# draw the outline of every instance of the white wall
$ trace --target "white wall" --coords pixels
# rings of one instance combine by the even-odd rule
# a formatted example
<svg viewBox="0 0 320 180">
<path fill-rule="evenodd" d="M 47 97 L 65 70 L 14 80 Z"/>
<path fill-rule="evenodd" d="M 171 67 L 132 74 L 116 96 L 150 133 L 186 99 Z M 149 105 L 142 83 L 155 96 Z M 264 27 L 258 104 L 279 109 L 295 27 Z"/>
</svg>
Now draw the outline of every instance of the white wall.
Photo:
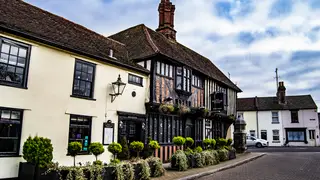
<svg viewBox="0 0 320 180">
<path fill-rule="evenodd" d="M 249 134 L 250 130 L 254 130 L 257 136 L 257 126 L 256 115 L 256 111 L 248 111 L 242 112 L 244 111 L 238 111 L 237 113 L 237 117 L 239 113 L 243 113 L 243 118 L 245 121 L 247 125 L 246 126 L 246 133 Z"/>
<path fill-rule="evenodd" d="M 283 135 L 282 120 L 281 116 L 282 112 L 278 110 L 279 124 L 276 124 L 272 123 L 272 111 L 259 111 L 258 114 L 259 134 L 259 138 L 261 138 L 261 130 L 266 130 L 267 132 L 267 141 L 269 141 L 269 146 L 282 146 L 283 144 Z M 273 130 L 279 130 L 279 141 L 274 141 L 273 138 Z"/>
<path fill-rule="evenodd" d="M 147 96 L 148 80 L 146 76 L 134 72 L 98 62 L 87 58 L 81 57 L 49 47 L 28 41 L 22 41 L 9 35 L 0 34 L 1 35 L 27 43 L 32 45 L 28 81 L 28 89 L 22 89 L 5 86 L 0 86 L 0 107 L 20 108 L 24 110 L 20 154 L 22 154 L 22 145 L 29 135 L 34 136 L 36 135 L 51 138 L 54 149 L 53 161 L 57 161 L 62 165 L 72 165 L 73 160 L 70 156 L 66 156 L 67 152 L 69 129 L 70 114 L 85 115 L 92 116 L 92 125 L 91 142 L 102 142 L 102 126 L 104 121 L 111 120 L 115 123 L 115 141 L 117 141 L 117 135 L 118 119 L 116 110 L 145 114 L 145 108 L 144 103 Z M 75 58 L 94 63 L 96 64 L 96 71 L 94 93 L 95 101 L 80 99 L 71 97 L 74 71 Z M 6 158 L 0 157 L 0 178 L 18 177 L 18 162 L 24 160 L 20 157 L 14 157 Z M 119 74 L 121 75 L 122 81 L 127 83 L 123 96 L 118 96 L 112 104 L 109 93 L 111 93 L 111 82 L 116 81 Z M 143 77 L 143 87 L 127 84 L 129 72 Z M 94 161 L 94 155 L 81 155 L 76 158 L 77 162 Z M 98 158 L 105 162 L 109 162 L 111 154 L 107 152 L 107 146 L 105 146 L 105 153 Z M 136 97 L 131 96 L 131 91 L 136 91 Z"/>
<path fill-rule="evenodd" d="M 291 123 L 291 111 L 282 111 L 283 124 L 283 128 L 306 128 L 306 132 L 308 144 L 306 144 L 303 142 L 289 142 L 289 145 L 294 146 L 313 146 L 315 145 L 310 142 L 309 131 L 310 130 L 315 130 L 316 145 L 319 146 L 320 144 L 319 138 L 317 138 L 317 134 L 319 137 L 319 123 L 318 119 L 317 110 L 313 109 L 310 109 L 306 110 L 299 110 L 298 113 L 299 123 Z M 284 129 L 283 135 L 284 133 L 284 137 L 286 137 L 285 131 Z M 310 119 L 316 119 L 311 121 Z"/>
</svg>

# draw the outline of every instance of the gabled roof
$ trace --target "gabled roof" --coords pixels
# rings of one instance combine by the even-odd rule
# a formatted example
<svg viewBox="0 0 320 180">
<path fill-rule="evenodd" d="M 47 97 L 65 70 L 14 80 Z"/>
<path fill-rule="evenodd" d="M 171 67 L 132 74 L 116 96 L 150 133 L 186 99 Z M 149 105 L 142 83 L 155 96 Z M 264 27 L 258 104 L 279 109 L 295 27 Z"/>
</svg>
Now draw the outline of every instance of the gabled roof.
<svg viewBox="0 0 320 180">
<path fill-rule="evenodd" d="M 76 24 L 66 19 L 19 0 L 0 0 L 0 30 L 11 33 L 46 44 L 66 50 L 82 55 L 94 58 L 95 59 L 105 61 L 117 65 L 137 70 L 141 72 L 147 73 L 148 71 L 140 66 L 131 61 L 128 57 L 126 46 L 121 43 L 106 37 L 88 29 L 78 24 Z M 109 50 L 113 48 L 115 59 L 109 57 Z"/>
<path fill-rule="evenodd" d="M 111 38 L 126 44 L 127 48 L 129 51 L 129 57 L 133 59 L 140 59 L 149 57 L 161 54 L 190 67 L 208 76 L 213 79 L 218 81 L 232 89 L 241 92 L 241 90 L 224 75 L 210 60 L 181 44 L 175 41 L 169 40 L 162 34 L 151 29 L 147 27 L 143 24 L 141 24 L 125 30 L 113 35 L 109 36 Z"/>
<path fill-rule="evenodd" d="M 311 95 L 299 95 L 297 96 L 286 96 L 286 102 L 288 102 L 284 105 L 279 104 L 278 102 L 278 98 L 276 97 L 257 97 L 257 103 L 255 103 L 255 97 L 247 98 L 238 98 L 237 101 L 237 111 L 254 111 L 258 110 L 262 111 L 269 110 L 288 110 L 309 109 L 317 109 L 317 106 L 314 101 Z"/>
</svg>

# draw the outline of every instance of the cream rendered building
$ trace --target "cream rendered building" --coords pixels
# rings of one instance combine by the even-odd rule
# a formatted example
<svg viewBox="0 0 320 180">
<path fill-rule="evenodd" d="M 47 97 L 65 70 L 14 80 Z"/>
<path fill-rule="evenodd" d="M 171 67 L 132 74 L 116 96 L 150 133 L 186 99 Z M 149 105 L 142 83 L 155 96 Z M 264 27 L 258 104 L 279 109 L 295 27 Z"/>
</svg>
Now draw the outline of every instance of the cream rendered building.
<svg viewBox="0 0 320 180">
<path fill-rule="evenodd" d="M 83 143 L 84 155 L 77 156 L 76 161 L 83 163 L 94 160 L 94 156 L 86 154 L 89 142 L 103 142 L 103 124 L 108 121 L 114 124 L 114 141 L 117 141 L 118 114 L 129 114 L 143 117 L 145 113 L 145 103 L 147 99 L 148 75 L 147 70 L 135 65 L 126 59 L 127 53 L 123 44 L 97 34 L 85 28 L 20 1 L 13 1 L 9 3 L 0 2 L 0 10 L 6 10 L 7 17 L 0 16 L 0 48 L 1 52 L 0 67 L 0 167 L 0 179 L 18 177 L 19 162 L 23 161 L 22 154 L 23 143 L 30 136 L 40 136 L 50 138 L 54 148 L 53 161 L 63 165 L 73 165 L 73 158 L 67 155 L 67 146 L 70 141 L 79 141 Z M 119 75 L 126 86 L 122 94 L 118 96 L 111 103 L 112 83 L 116 81 Z M 25 16 L 24 12 L 29 14 L 34 24 L 43 24 L 44 29 L 38 31 L 36 27 L 20 20 L 16 17 Z M 107 145 L 105 145 L 105 152 L 98 158 L 105 162 L 109 162 L 111 155 L 107 150 Z M 50 31 L 54 22 L 59 22 L 61 26 L 56 25 L 57 30 Z M 53 37 L 45 39 L 49 34 Z M 22 11 L 27 7 L 29 11 Z M 104 48 L 106 52 L 99 51 Z M 93 42 L 88 42 L 89 37 Z M 63 25 L 70 29 L 64 29 Z"/>
</svg>

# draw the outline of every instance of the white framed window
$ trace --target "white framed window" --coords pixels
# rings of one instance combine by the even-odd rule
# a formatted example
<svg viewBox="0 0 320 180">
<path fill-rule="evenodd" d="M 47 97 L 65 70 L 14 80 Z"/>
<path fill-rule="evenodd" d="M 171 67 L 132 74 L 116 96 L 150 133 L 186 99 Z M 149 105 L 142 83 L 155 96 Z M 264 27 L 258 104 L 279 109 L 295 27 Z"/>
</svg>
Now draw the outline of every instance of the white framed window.
<svg viewBox="0 0 320 180">
<path fill-rule="evenodd" d="M 273 134 L 273 141 L 279 141 L 280 139 L 279 134 L 279 130 L 272 130 Z"/>
<path fill-rule="evenodd" d="M 275 112 L 272 112 L 272 123 L 279 123 L 279 113 L 277 111 L 273 111 Z"/>
</svg>

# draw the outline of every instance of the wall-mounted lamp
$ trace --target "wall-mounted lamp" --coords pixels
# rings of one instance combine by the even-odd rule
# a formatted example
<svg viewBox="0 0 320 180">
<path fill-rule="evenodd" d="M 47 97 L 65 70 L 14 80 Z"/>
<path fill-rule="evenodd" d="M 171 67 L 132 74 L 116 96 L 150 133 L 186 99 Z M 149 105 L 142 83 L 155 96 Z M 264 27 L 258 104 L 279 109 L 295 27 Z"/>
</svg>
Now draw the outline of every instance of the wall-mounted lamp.
<svg viewBox="0 0 320 180">
<path fill-rule="evenodd" d="M 111 96 L 111 102 L 113 102 L 118 95 L 122 95 L 123 92 L 126 86 L 126 83 L 122 82 L 120 75 L 120 73 L 117 80 L 117 81 L 112 83 L 113 93 L 114 94 L 110 94 Z"/>
</svg>

